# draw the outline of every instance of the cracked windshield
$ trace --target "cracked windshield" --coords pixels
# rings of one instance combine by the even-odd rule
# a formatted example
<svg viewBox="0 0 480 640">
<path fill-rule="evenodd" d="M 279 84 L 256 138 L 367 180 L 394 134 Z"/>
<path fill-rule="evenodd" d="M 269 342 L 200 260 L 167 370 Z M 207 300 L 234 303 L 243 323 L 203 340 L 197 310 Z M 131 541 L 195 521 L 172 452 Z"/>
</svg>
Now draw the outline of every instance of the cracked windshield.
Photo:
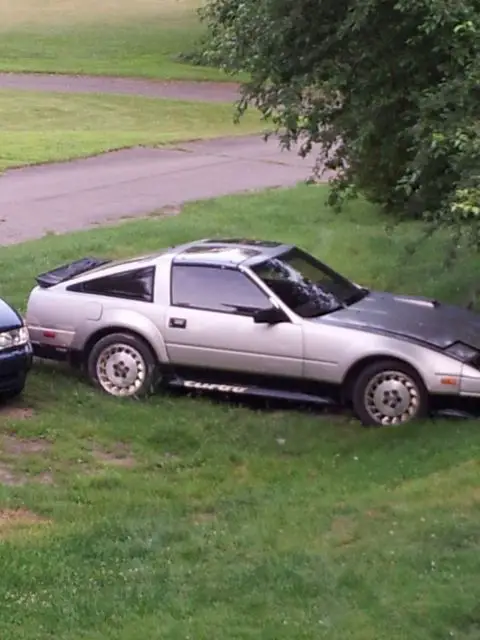
<svg viewBox="0 0 480 640">
<path fill-rule="evenodd" d="M 308 254 L 298 249 L 293 249 L 277 258 L 273 258 L 253 268 L 253 270 L 282 301 L 297 314 L 303 317 L 314 317 L 335 311 L 358 301 L 367 295 L 367 290 L 359 288 L 350 281 L 331 270 Z"/>
</svg>

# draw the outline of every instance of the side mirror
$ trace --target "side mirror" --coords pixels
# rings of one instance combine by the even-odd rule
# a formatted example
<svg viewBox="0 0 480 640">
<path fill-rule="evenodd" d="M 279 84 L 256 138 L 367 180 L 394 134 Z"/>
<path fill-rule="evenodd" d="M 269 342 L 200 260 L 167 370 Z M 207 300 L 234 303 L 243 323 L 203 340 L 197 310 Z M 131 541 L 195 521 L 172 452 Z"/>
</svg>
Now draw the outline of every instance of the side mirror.
<svg viewBox="0 0 480 640">
<path fill-rule="evenodd" d="M 288 321 L 288 319 L 284 312 L 280 309 L 276 307 L 272 306 L 272 307 L 255 312 L 254 317 L 254 323 L 268 324 L 272 325 Z"/>
</svg>

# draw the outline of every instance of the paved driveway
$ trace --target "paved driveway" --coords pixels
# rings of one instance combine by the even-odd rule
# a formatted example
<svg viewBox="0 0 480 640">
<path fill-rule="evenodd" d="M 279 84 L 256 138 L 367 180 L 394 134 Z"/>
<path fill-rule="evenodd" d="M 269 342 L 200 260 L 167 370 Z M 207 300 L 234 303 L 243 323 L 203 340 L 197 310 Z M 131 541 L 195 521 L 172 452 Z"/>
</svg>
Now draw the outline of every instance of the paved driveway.
<svg viewBox="0 0 480 640">
<path fill-rule="evenodd" d="M 180 205 L 185 202 L 251 190 L 291 186 L 311 176 L 314 157 L 302 160 L 295 151 L 282 151 L 275 139 L 265 143 L 260 136 L 242 138 L 222 139 L 178 145 L 172 148 L 152 149 L 139 148 L 105 154 L 89 159 L 10 170 L 0 177 L 0 246 L 40 237 L 49 232 L 62 233 L 108 223 L 128 217 L 140 216 L 169 205 Z M 123 86 L 124 91 L 155 91 L 158 97 L 167 97 L 165 86 L 170 92 L 169 97 L 178 97 L 174 89 L 199 99 L 200 83 L 160 83 L 125 79 L 81 78 L 58 76 L 0 74 L 0 88 L 17 84 L 15 88 L 52 90 L 54 84 L 58 90 L 82 91 L 89 87 L 107 93 L 118 93 Z M 205 101 L 232 94 L 234 88 L 208 84 L 203 87 Z"/>
<path fill-rule="evenodd" d="M 32 74 L 24 73 L 0 73 L 0 88 L 19 90 L 69 93 L 105 93 L 190 101 L 211 102 L 235 102 L 239 96 L 238 84 L 233 83 L 224 83 L 189 81 L 160 81 L 144 79 L 130 78 L 36 73 Z"/>
</svg>

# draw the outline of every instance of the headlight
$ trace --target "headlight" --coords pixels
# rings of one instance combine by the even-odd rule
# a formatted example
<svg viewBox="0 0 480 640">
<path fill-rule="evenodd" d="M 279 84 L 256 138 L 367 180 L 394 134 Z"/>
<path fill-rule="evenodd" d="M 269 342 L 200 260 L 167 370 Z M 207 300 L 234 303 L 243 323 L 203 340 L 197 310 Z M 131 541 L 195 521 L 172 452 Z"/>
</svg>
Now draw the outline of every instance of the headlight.
<svg viewBox="0 0 480 640">
<path fill-rule="evenodd" d="M 27 327 L 24 326 L 20 328 L 0 333 L 0 350 L 3 350 L 20 346 L 27 344 L 29 340 L 29 335 Z"/>
<path fill-rule="evenodd" d="M 461 361 L 465 363 L 469 362 L 480 356 L 480 352 L 473 348 L 458 341 L 446 349 L 446 353 Z"/>
</svg>

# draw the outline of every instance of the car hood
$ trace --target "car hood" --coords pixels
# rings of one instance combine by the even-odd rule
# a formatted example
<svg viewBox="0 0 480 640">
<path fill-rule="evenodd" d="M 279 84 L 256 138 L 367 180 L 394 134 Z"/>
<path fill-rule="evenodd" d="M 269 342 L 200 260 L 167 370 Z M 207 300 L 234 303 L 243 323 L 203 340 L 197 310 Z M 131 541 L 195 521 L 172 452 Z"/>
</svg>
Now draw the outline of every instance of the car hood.
<svg viewBox="0 0 480 640">
<path fill-rule="evenodd" d="M 380 292 L 370 292 L 364 299 L 346 308 L 341 309 L 331 314 L 323 316 L 314 320 L 366 331 L 370 330 L 422 342 L 443 349 L 456 342 L 461 342 L 480 350 L 480 314 L 461 307 L 442 304 L 430 299 L 421 297 L 396 295 Z"/>
<path fill-rule="evenodd" d="M 0 331 L 19 327 L 23 324 L 21 318 L 19 315 L 10 305 L 0 298 Z"/>
</svg>

